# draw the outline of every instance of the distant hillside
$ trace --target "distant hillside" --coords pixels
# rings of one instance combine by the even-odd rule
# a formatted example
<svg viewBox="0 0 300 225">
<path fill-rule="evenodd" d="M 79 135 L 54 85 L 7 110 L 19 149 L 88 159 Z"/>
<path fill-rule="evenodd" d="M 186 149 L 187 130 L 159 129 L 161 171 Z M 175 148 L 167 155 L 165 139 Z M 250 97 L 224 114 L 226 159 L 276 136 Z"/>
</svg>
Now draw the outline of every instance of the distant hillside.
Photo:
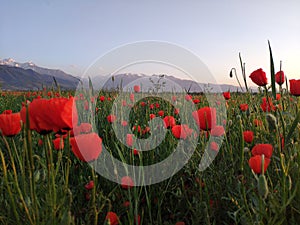
<svg viewBox="0 0 300 225">
<path fill-rule="evenodd" d="M 0 65 L 0 84 L 2 90 L 37 90 L 42 89 L 42 86 L 51 87 L 54 85 L 54 80 L 52 75 L 42 74 L 36 72 L 31 69 L 24 69 L 20 67 L 16 67 L 5 65 Z M 59 85 L 63 89 L 75 89 L 77 86 L 80 79 L 73 77 L 66 79 L 66 77 L 60 77 L 56 76 L 55 78 Z"/>
<path fill-rule="evenodd" d="M 213 92 L 236 91 L 242 91 L 238 86 L 223 84 L 199 83 L 195 81 L 184 79 L 177 78 L 173 76 L 165 75 L 161 76 L 157 75 L 148 76 L 143 74 L 132 74 L 128 73 L 126 74 L 122 74 L 114 75 L 113 78 L 108 76 L 97 76 L 92 79 L 93 85 L 95 89 L 103 89 L 108 90 L 122 88 L 124 91 L 132 89 L 134 85 L 140 85 L 143 91 L 147 91 L 156 89 L 156 87 L 160 91 L 177 91 L 200 92 Z"/>
</svg>

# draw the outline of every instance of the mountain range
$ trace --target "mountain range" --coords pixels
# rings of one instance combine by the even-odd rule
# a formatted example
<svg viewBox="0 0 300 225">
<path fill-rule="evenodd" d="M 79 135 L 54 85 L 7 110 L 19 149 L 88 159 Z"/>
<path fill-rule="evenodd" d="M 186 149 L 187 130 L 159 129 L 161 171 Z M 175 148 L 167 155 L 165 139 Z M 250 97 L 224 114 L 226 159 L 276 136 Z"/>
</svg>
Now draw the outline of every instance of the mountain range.
<svg viewBox="0 0 300 225">
<path fill-rule="evenodd" d="M 31 62 L 20 63 L 11 58 L 0 60 L 0 86 L 2 90 L 39 90 L 43 87 L 50 87 L 54 86 L 54 77 L 61 89 L 68 90 L 75 90 L 78 85 L 82 83 L 84 87 L 88 87 L 88 78 L 81 78 L 68 74 L 61 70 L 45 68 L 38 66 Z M 101 75 L 92 77 L 91 79 L 94 89 L 106 89 L 104 90 L 118 89 L 122 88 L 124 91 L 133 89 L 133 85 L 140 85 L 143 91 L 176 91 L 201 92 L 208 91 L 213 92 L 236 91 L 241 91 L 239 87 L 233 85 L 221 84 L 212 84 L 198 83 L 198 82 L 186 79 L 182 79 L 168 75 L 159 75 L 155 74 L 150 76 L 143 74 L 136 74 L 126 73 L 124 74 L 117 74 L 113 76 L 107 75 Z"/>
</svg>

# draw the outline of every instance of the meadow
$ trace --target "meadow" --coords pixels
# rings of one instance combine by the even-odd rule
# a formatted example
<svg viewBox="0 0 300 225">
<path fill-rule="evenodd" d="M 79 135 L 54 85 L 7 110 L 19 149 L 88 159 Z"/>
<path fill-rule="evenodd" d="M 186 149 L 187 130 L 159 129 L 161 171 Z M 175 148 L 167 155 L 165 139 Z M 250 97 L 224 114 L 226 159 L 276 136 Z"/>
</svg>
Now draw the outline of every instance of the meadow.
<svg viewBox="0 0 300 225">
<path fill-rule="evenodd" d="M 252 73 L 250 78 L 260 87 L 258 93 L 241 93 L 233 92 L 203 94 L 187 93 L 182 98 L 174 93 L 167 93 L 171 100 L 167 101 L 159 97 L 141 92 L 138 86 L 120 102 L 122 108 L 130 110 L 127 120 L 112 113 L 113 104 L 119 93 L 106 91 L 95 93 L 92 88 L 78 93 L 44 89 L 40 91 L 18 92 L 1 92 L 0 103 L 0 127 L 1 131 L 0 144 L 0 224 L 9 224 L 158 224 L 298 224 L 300 220 L 300 190 L 299 185 L 300 141 L 300 87 L 299 80 L 290 81 L 289 88 L 276 73 L 276 85 L 280 89 L 269 88 L 264 72 L 258 69 Z M 101 158 L 105 148 L 114 158 L 132 165 L 145 166 L 157 163 L 168 157 L 182 140 L 189 141 L 196 141 L 193 154 L 181 169 L 166 179 L 150 185 L 135 185 L 133 176 L 120 176 L 112 171 L 107 171 L 117 176 L 117 183 L 102 176 L 90 163 L 97 161 L 104 164 L 108 158 Z M 157 132 L 155 128 L 166 131 L 163 141 L 151 151 L 142 151 L 136 143 L 136 138 L 145 140 Z M 199 165 L 205 149 L 216 156 L 205 170 L 199 170 Z M 179 109 L 186 103 L 191 104 L 196 110 L 191 114 L 181 113 Z M 125 134 L 125 142 L 120 141 L 113 128 L 116 124 Z M 162 118 L 160 126 L 150 128 L 149 123 L 153 118 Z M 196 126 L 186 126 L 182 115 Z M 275 74 L 273 74 L 272 85 L 275 84 Z M 130 130 L 132 134 L 126 134 Z"/>
</svg>

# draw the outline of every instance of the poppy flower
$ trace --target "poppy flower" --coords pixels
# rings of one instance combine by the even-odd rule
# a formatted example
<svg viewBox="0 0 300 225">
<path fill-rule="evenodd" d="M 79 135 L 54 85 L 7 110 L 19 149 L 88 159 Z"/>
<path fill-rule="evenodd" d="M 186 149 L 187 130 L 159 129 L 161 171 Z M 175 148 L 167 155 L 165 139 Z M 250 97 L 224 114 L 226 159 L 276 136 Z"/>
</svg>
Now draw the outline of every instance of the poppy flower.
<svg viewBox="0 0 300 225">
<path fill-rule="evenodd" d="M 134 183 L 131 177 L 127 176 L 125 176 L 121 178 L 121 187 L 124 189 L 128 189 L 133 187 L 134 185 Z"/>
<path fill-rule="evenodd" d="M 91 180 L 84 186 L 86 190 L 90 190 L 94 188 L 94 182 L 95 181 Z"/>
<path fill-rule="evenodd" d="M 126 142 L 127 146 L 131 147 L 133 144 L 133 134 L 127 134 L 126 138 Z"/>
<path fill-rule="evenodd" d="M 174 114 L 177 115 L 178 115 L 180 111 L 179 108 L 175 108 L 174 110 Z"/>
<path fill-rule="evenodd" d="M 244 141 L 248 143 L 252 143 L 254 136 L 252 131 L 244 131 L 243 134 Z"/>
<path fill-rule="evenodd" d="M 149 115 L 150 119 L 152 119 L 156 117 L 156 115 L 155 114 L 151 114 Z"/>
<path fill-rule="evenodd" d="M 229 100 L 231 96 L 230 97 L 230 92 L 223 92 L 223 97 L 224 95 L 225 100 Z"/>
<path fill-rule="evenodd" d="M 300 78 L 299 80 L 291 79 L 293 80 L 289 80 L 290 84 L 290 93 L 295 96 L 300 96 Z"/>
<path fill-rule="evenodd" d="M 244 103 L 246 104 L 240 104 L 239 109 L 240 107 L 240 110 L 244 112 L 248 110 L 248 104 Z"/>
<path fill-rule="evenodd" d="M 250 168 L 257 174 L 261 174 L 262 172 L 261 168 L 262 166 L 262 156 L 260 155 L 255 155 L 250 158 L 248 163 L 249 163 Z M 265 173 L 270 163 L 270 159 L 265 157 L 264 160 L 264 171 Z"/>
<path fill-rule="evenodd" d="M 262 104 L 260 105 L 262 110 L 265 112 L 275 111 L 276 109 L 277 108 L 273 105 L 272 100 L 271 98 L 268 98 L 268 101 L 266 97 L 263 97 L 262 100 Z"/>
<path fill-rule="evenodd" d="M 266 86 L 268 83 L 266 75 L 266 74 L 261 68 L 259 69 L 258 69 L 252 72 L 249 77 L 251 78 L 251 79 L 256 85 L 261 86 Z"/>
<path fill-rule="evenodd" d="M 253 156 L 257 155 L 261 155 L 264 154 L 266 158 L 271 158 L 273 151 L 273 146 L 270 144 L 257 144 L 252 148 L 252 152 L 251 150 Z"/>
<path fill-rule="evenodd" d="M 199 99 L 195 99 L 194 98 L 193 103 L 196 104 L 200 103 L 200 100 Z"/>
<path fill-rule="evenodd" d="M 175 225 L 185 225 L 185 222 L 181 221 L 178 222 L 177 221 Z"/>
<path fill-rule="evenodd" d="M 171 130 L 174 137 L 178 139 L 185 139 L 190 136 L 192 135 L 190 134 L 192 134 L 194 130 L 188 127 L 188 125 L 184 124 L 180 125 L 177 125 L 173 126 Z"/>
<path fill-rule="evenodd" d="M 219 147 L 217 143 L 213 141 L 212 143 L 211 141 L 209 148 L 214 151 L 218 151 L 219 149 Z"/>
<path fill-rule="evenodd" d="M 146 104 L 143 100 L 141 103 L 140 101 L 140 106 L 143 107 L 147 106 L 146 105 Z"/>
<path fill-rule="evenodd" d="M 188 94 L 186 95 L 185 96 L 185 100 L 187 101 L 191 101 L 192 100 L 192 96 Z"/>
<path fill-rule="evenodd" d="M 225 131 L 223 126 L 216 126 L 212 129 L 211 130 L 210 134 L 213 136 L 218 137 L 224 135 Z"/>
<path fill-rule="evenodd" d="M 140 86 L 138 85 L 134 85 L 134 90 L 136 93 L 140 92 Z"/>
<path fill-rule="evenodd" d="M 64 147 L 64 143 L 63 138 L 59 137 L 58 137 L 54 139 L 53 142 L 53 143 L 55 150 L 62 150 Z"/>
<path fill-rule="evenodd" d="M 177 97 L 176 96 L 172 96 L 172 101 L 175 102 L 177 101 Z"/>
<path fill-rule="evenodd" d="M 116 121 L 116 116 L 112 114 L 107 116 L 107 121 L 110 123 L 112 123 Z"/>
<path fill-rule="evenodd" d="M 99 99 L 101 102 L 104 102 L 105 98 L 105 96 L 100 96 Z"/>
<path fill-rule="evenodd" d="M 164 111 L 162 110 L 161 109 L 158 113 L 158 114 L 161 118 L 164 114 Z"/>
<path fill-rule="evenodd" d="M 136 149 L 133 149 L 133 154 L 137 156 L 137 154 L 138 156 L 140 152 Z"/>
<path fill-rule="evenodd" d="M 253 122 L 256 127 L 264 125 L 263 124 L 263 122 L 261 120 L 255 119 L 254 118 Z"/>
<path fill-rule="evenodd" d="M 281 98 L 281 94 L 277 93 L 276 95 L 276 99 L 278 102 Z"/>
<path fill-rule="evenodd" d="M 159 103 L 155 103 L 155 107 L 158 108 L 160 108 L 160 104 Z"/>
<path fill-rule="evenodd" d="M 125 201 L 122 205 L 127 208 L 128 207 L 130 206 L 130 201 Z"/>
<path fill-rule="evenodd" d="M 133 93 L 131 93 L 129 97 L 131 102 L 134 102 L 135 97 Z"/>
<path fill-rule="evenodd" d="M 210 130 L 214 127 L 216 126 L 216 110 L 215 108 L 207 107 L 203 107 L 198 110 L 193 112 L 192 115 L 198 125 L 200 129 L 205 130 Z"/>
<path fill-rule="evenodd" d="M 163 118 L 165 128 L 169 128 L 169 127 L 171 128 L 176 125 L 176 122 L 174 117 L 172 116 L 166 116 L 165 118 L 164 116 L 164 120 Z"/>
<path fill-rule="evenodd" d="M 150 104 L 149 107 L 151 110 L 154 109 L 154 104 Z"/>
<path fill-rule="evenodd" d="M 140 221 L 141 219 L 139 214 L 137 215 L 135 215 L 134 220 L 134 224 L 140 225 Z"/>
<path fill-rule="evenodd" d="M 119 218 L 116 213 L 112 212 L 108 212 L 105 218 L 106 221 L 108 221 L 108 224 L 113 225 L 118 225 L 119 223 Z"/>
<path fill-rule="evenodd" d="M 0 115 L 0 131 L 4 136 L 11 137 L 17 135 L 21 130 L 21 117 L 20 113 L 12 113 L 12 110 L 6 110 L 1 114 Z"/>
<path fill-rule="evenodd" d="M 121 125 L 124 127 L 128 125 L 128 122 L 123 120 L 122 122 L 121 120 Z"/>
<path fill-rule="evenodd" d="M 282 85 L 285 81 L 285 76 L 283 71 L 278 71 L 275 75 L 275 82 L 280 85 Z"/>
<path fill-rule="evenodd" d="M 85 162 L 89 162 L 97 159 L 102 151 L 102 139 L 95 133 L 90 133 L 88 134 L 81 134 L 74 137 L 70 138 L 70 143 L 72 147 L 72 151 L 76 157 L 80 160 Z"/>
<path fill-rule="evenodd" d="M 140 125 L 136 126 L 135 124 L 132 129 L 134 133 L 135 132 L 141 133 L 139 132 L 141 132 L 141 128 Z"/>
<path fill-rule="evenodd" d="M 73 128 L 73 124 L 78 124 L 78 117 L 76 108 L 74 104 L 74 97 L 69 98 L 65 98 L 59 97 L 61 98 L 43 99 L 44 98 L 39 99 L 35 99 L 30 103 L 28 103 L 29 121 L 29 126 L 31 130 L 34 130 L 41 134 L 46 134 L 52 131 L 57 132 L 61 130 L 70 130 Z M 26 124 L 26 107 L 23 107 L 20 112 L 22 121 Z"/>
</svg>

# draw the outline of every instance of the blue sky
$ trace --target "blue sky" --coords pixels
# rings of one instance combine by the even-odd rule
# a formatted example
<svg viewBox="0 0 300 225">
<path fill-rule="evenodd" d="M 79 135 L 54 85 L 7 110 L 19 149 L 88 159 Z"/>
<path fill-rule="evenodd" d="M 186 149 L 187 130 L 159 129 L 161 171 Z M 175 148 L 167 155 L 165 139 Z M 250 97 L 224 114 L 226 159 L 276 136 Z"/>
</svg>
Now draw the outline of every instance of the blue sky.
<svg viewBox="0 0 300 225">
<path fill-rule="evenodd" d="M 289 78 L 300 78 L 300 1 L 296 0 L 259 0 L 248 1 L 232 0 L 220 1 L 214 0 L 200 1 L 166 1 L 138 1 L 130 0 L 126 1 L 66 0 L 29 0 L 25 1 L 5 0 L 1 2 L 0 15 L 0 59 L 12 57 L 20 62 L 32 61 L 38 65 L 53 68 L 57 68 L 76 75 L 80 75 L 99 57 L 119 46 L 133 42 L 147 40 L 155 40 L 169 42 L 185 48 L 197 55 L 208 68 L 219 83 L 236 83 L 235 79 L 230 79 L 228 75 L 230 69 L 235 66 L 240 72 L 238 55 L 240 51 L 243 59 L 246 63 L 246 71 L 248 76 L 254 69 L 263 68 L 269 76 L 269 56 L 267 40 L 270 40 L 275 62 L 276 70 L 279 70 L 279 61 L 283 60 L 283 69 Z"/>
</svg>

